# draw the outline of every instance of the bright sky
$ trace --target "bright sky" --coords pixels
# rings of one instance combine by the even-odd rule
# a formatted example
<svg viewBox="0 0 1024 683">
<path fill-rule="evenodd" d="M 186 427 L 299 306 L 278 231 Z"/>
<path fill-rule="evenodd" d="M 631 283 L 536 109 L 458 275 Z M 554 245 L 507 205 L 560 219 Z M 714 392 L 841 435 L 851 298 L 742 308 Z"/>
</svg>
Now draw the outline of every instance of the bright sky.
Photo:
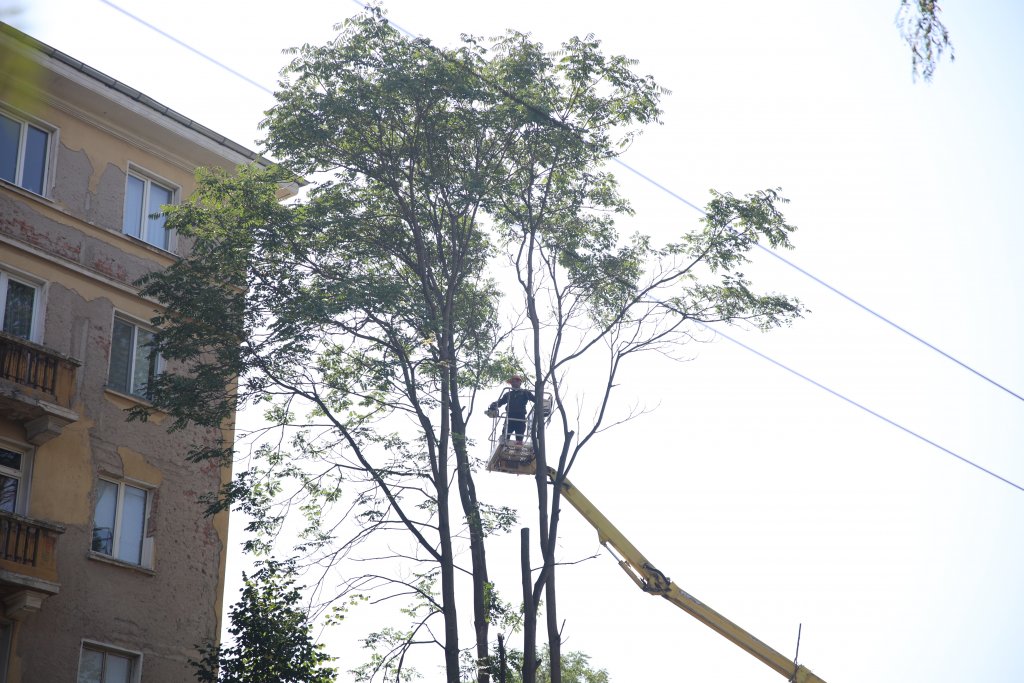
<svg viewBox="0 0 1024 683">
<path fill-rule="evenodd" d="M 781 186 L 798 248 L 787 259 L 1016 392 L 1024 394 L 1024 281 L 1016 262 L 1024 246 L 1024 227 L 1016 202 L 1024 176 L 1024 44 L 1019 40 L 1024 4 L 1007 0 L 946 0 L 943 15 L 956 47 L 956 63 L 941 63 L 933 84 L 911 83 L 909 53 L 893 24 L 899 0 L 728 0 L 673 3 L 673 7 L 575 0 L 506 3 L 393 0 L 386 5 L 396 24 L 443 45 L 462 32 L 492 35 L 509 26 L 529 32 L 553 48 L 568 36 L 595 33 L 609 52 L 627 53 L 669 90 L 662 126 L 648 131 L 623 160 L 694 204 L 706 204 L 708 188 L 741 193 Z M 1024 494 L 726 341 L 688 348 L 692 362 L 649 361 L 623 378 L 620 409 L 639 396 L 657 411 L 610 434 L 580 461 L 570 477 L 660 569 L 688 591 L 790 657 L 803 622 L 800 661 L 829 683 L 1024 681 Z M 756 284 L 799 296 L 814 312 L 792 328 L 767 334 L 729 330 L 737 339 L 1003 477 L 1024 486 L 1024 402 L 948 361 L 769 256 L 746 269 Z M 567 649 L 585 651 L 617 681 L 708 680 L 774 682 L 779 676 L 666 602 L 641 594 L 606 556 L 560 571 L 560 608 Z M 243 144 L 252 144 L 269 96 L 96 0 L 33 0 L 20 15 L 4 17 L 19 28 Z M 120 0 L 120 6 L 272 89 L 283 48 L 330 38 L 332 24 L 359 10 L 351 2 L 180 1 L 172 5 Z M 624 227 L 665 237 L 696 226 L 697 212 L 623 169 L 616 170 L 638 216 Z M 484 474 L 477 486 L 494 503 L 522 505 L 533 525 L 532 481 Z M 562 559 L 581 558 L 598 550 L 594 532 L 566 508 L 562 530 Z M 517 594 L 517 533 L 489 551 L 508 598 Z M 355 621 L 331 637 L 343 670 L 360 662 Z"/>
</svg>

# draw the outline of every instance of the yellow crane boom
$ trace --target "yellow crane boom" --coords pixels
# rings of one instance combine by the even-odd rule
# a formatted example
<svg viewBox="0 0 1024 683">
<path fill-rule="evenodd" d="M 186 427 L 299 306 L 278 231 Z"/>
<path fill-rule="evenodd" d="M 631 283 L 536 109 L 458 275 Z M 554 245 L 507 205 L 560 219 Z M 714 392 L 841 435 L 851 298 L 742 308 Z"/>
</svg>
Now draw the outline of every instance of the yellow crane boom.
<svg viewBox="0 0 1024 683">
<path fill-rule="evenodd" d="M 797 664 L 680 588 L 660 571 L 654 567 L 638 549 L 567 479 L 563 479 L 560 484 L 561 494 L 597 531 L 600 543 L 609 549 L 625 572 L 644 592 L 661 596 L 755 657 L 793 683 L 826 683 L 804 666 Z M 552 482 L 556 482 L 556 472 L 548 467 L 548 475 Z"/>
</svg>

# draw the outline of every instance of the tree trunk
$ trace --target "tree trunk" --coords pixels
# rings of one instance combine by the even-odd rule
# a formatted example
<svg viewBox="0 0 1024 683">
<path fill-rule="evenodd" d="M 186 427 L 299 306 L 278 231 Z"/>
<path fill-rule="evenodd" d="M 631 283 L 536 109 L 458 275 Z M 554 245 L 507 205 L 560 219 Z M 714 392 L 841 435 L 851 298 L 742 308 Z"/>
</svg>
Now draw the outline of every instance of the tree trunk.
<svg viewBox="0 0 1024 683">
<path fill-rule="evenodd" d="M 555 653 L 560 651 L 557 633 L 557 616 L 554 589 L 554 542 L 557 537 L 552 534 L 551 521 L 548 510 L 546 440 L 542 416 L 544 385 L 541 358 L 541 329 L 534 289 L 534 266 L 533 257 L 536 247 L 536 235 L 531 231 L 527 253 L 527 277 L 525 285 L 527 312 L 532 327 L 535 389 L 534 402 L 534 421 L 532 439 L 536 465 L 535 481 L 537 486 L 540 539 L 543 561 L 541 574 L 530 595 L 534 654 L 535 659 L 536 631 L 536 611 L 540 602 L 542 585 L 548 601 L 545 607 L 549 638 L 549 644 L 552 654 L 550 662 L 550 683 L 561 683 L 561 659 Z M 524 643 L 524 657 L 527 648 Z M 550 637 L 553 630 L 555 637 Z"/>
<path fill-rule="evenodd" d="M 445 652 L 446 678 L 448 683 L 460 683 L 458 630 L 455 589 L 454 560 L 451 539 L 449 517 L 446 511 L 448 502 L 446 488 L 440 487 L 438 500 L 439 516 L 439 530 L 441 550 L 441 569 L 442 601 L 445 635 L 444 648 Z"/>
<path fill-rule="evenodd" d="M 557 614 L 557 598 L 555 586 L 555 568 L 553 542 L 548 563 L 545 585 L 545 608 L 548 642 L 549 647 L 550 683 L 561 683 L 561 645 Z M 552 517 L 552 530 L 550 536 L 553 539 L 557 538 L 557 511 L 554 511 Z"/>
<path fill-rule="evenodd" d="M 472 565 L 472 585 L 477 664 L 478 668 L 477 683 L 489 683 L 491 674 L 491 661 L 489 653 L 489 611 L 488 578 L 483 528 L 465 440 L 465 422 L 462 417 L 461 406 L 457 394 L 452 390 L 452 437 L 456 458 L 458 491 L 470 534 L 470 549 Z"/>
<path fill-rule="evenodd" d="M 437 496 L 438 530 L 441 560 L 441 590 L 445 637 L 444 643 L 447 683 L 460 683 L 458 628 L 456 601 L 454 556 L 452 542 L 449 499 L 448 470 L 447 415 L 442 414 L 442 437 L 438 442 L 437 469 L 433 483 Z"/>
<path fill-rule="evenodd" d="M 521 562 L 522 584 L 524 611 L 524 634 L 522 683 L 536 683 L 536 656 L 537 652 L 536 631 L 536 609 L 533 596 L 532 574 L 530 562 L 530 547 L 529 528 L 521 528 Z"/>
<path fill-rule="evenodd" d="M 499 659 L 498 680 L 499 683 L 506 683 L 507 677 L 507 661 L 503 634 L 499 633 L 497 637 L 498 643 L 498 655 Z"/>
<path fill-rule="evenodd" d="M 560 635 L 558 626 L 557 607 L 557 597 L 555 587 L 556 564 L 555 559 L 555 546 L 557 538 L 559 517 L 558 512 L 559 497 L 557 489 L 552 492 L 550 514 L 547 519 L 547 534 L 542 548 L 544 556 L 544 563 L 542 577 L 545 599 L 545 610 L 547 633 L 549 649 L 550 683 L 561 683 L 561 676 Z"/>
</svg>

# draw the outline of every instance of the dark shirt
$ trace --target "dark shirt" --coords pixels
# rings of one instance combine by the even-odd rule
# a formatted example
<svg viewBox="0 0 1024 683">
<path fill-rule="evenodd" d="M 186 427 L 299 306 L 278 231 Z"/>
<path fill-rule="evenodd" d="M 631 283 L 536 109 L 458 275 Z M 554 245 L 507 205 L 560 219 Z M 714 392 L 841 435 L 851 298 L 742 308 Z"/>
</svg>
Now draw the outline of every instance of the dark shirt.
<svg viewBox="0 0 1024 683">
<path fill-rule="evenodd" d="M 507 412 L 509 417 L 518 418 L 523 418 L 526 414 L 526 405 L 528 401 L 535 402 L 533 391 L 521 388 L 517 389 L 512 388 L 507 392 L 496 402 L 490 405 L 494 408 L 508 404 Z"/>
</svg>

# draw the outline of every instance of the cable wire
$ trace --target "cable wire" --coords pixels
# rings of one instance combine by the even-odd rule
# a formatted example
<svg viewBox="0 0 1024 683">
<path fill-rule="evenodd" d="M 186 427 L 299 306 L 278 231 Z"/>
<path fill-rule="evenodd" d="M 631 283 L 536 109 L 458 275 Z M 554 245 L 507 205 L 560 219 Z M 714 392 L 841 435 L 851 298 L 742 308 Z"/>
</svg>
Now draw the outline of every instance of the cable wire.
<svg viewBox="0 0 1024 683">
<path fill-rule="evenodd" d="M 944 357 L 1015 398 L 1024 402 L 1024 397 L 948 353 L 867 306 L 772 250 L 758 243 L 756 247 L 765 252 L 883 322 Z M 118 11 L 231 74 L 243 80 L 266 93 L 273 95 L 273 91 L 235 70 L 115 4 L 109 0 L 98 1 Z M 614 156 L 611 160 L 677 200 L 706 216 L 705 210 L 618 158 Z M 550 114 L 510 93 L 495 84 L 491 84 L 507 97 L 537 113 L 541 114 L 555 125 L 567 127 L 564 123 L 551 119 Z M 391 20 L 384 18 L 387 23 L 408 37 L 419 40 L 419 37 Z M 365 10 L 372 9 L 360 0 L 352 0 L 353 3 Z M 439 54 L 438 49 L 425 40 L 425 45 Z M 473 73 L 478 78 L 487 82 L 480 74 Z"/>
<path fill-rule="evenodd" d="M 748 351 L 873 416 L 959 460 L 1023 492 L 1024 487 L 970 460 L 846 396 L 793 369 L 705 323 L 699 323 L 709 330 Z M 1024 401 L 1023 397 L 895 323 L 771 250 L 757 243 L 756 246 L 826 288 L 903 333 L 1020 400 Z M 230 73 L 269 94 L 274 92 L 249 78 L 107 0 L 98 0 Z M 613 161 L 674 198 L 704 215 L 703 209 L 614 156 Z M 556 125 L 565 126 L 560 122 L 551 120 L 549 112 L 545 112 L 502 89 L 502 93 L 520 104 L 543 114 Z M 411 38 L 418 39 L 413 33 L 385 18 L 390 25 Z M 359 0 L 351 1 L 365 10 L 371 9 Z M 425 45 L 437 51 L 429 42 L 425 41 Z"/>
<path fill-rule="evenodd" d="M 268 94 L 273 95 L 274 91 L 265 87 L 261 84 L 197 49 L 168 33 L 108 0 L 98 0 L 102 3 L 132 19 L 198 56 Z"/>
<path fill-rule="evenodd" d="M 779 254 L 757 243 L 757 247 L 856 306 L 946 358 L 1003 391 L 1024 402 L 1024 397 L 963 362 L 872 309 L 849 296 L 828 283 L 788 260 Z"/>
<path fill-rule="evenodd" d="M 1024 397 L 948 353 L 843 292 L 839 289 L 794 263 L 775 251 L 764 246 L 757 242 L 755 246 L 803 275 L 883 322 L 965 369 L 994 386 L 1019 400 L 1024 401 Z M 706 211 L 655 180 L 615 157 L 613 161 L 664 192 L 670 196 L 706 216 Z"/>
<path fill-rule="evenodd" d="M 1024 487 L 943 446 L 850 398 L 827 386 L 728 335 L 707 323 L 695 321 L 712 332 L 786 371 L 804 380 L 861 410 L 916 438 L 965 463 L 1023 492 Z"/>
<path fill-rule="evenodd" d="M 759 243 L 754 243 L 757 248 L 770 255 L 859 308 L 996 387 L 1019 400 L 1024 401 L 1024 397 L 903 327 L 825 281 L 807 271 L 773 250 L 765 247 Z M 706 216 L 705 210 L 617 157 L 612 157 L 611 160 L 667 194 L 678 201 Z M 532 104 L 528 103 L 494 83 L 488 83 L 495 87 L 505 96 L 539 114 L 561 128 L 569 126 L 551 118 L 551 114 Z M 384 18 L 390 25 L 411 38 L 418 39 L 416 35 L 389 19 Z M 365 10 L 371 8 L 360 0 L 352 0 L 353 3 Z M 426 40 L 426 45 L 446 59 L 448 59 Z M 481 74 L 473 73 L 481 81 L 488 82 Z M 469 70 L 463 63 L 458 62 L 459 66 Z"/>
</svg>

